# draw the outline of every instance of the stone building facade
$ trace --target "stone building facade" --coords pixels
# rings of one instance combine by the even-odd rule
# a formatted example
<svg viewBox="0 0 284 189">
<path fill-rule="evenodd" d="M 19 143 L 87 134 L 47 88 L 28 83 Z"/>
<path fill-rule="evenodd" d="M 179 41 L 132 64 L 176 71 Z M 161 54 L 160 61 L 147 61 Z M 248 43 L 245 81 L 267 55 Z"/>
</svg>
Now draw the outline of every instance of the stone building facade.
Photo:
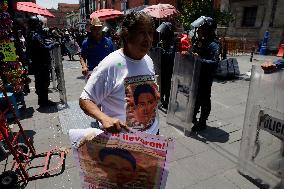
<svg viewBox="0 0 284 189">
<path fill-rule="evenodd" d="M 55 18 L 48 18 L 47 22 L 47 26 L 50 27 L 56 27 L 62 29 L 68 27 L 66 20 L 67 13 L 68 14 L 72 13 L 76 13 L 80 11 L 79 10 L 80 5 L 78 4 L 74 4 L 58 3 L 58 9 L 48 9 L 51 13 L 55 15 Z"/>
<path fill-rule="evenodd" d="M 230 10 L 235 18 L 229 25 L 226 32 L 226 36 L 231 37 L 237 38 L 241 40 L 254 41 L 260 44 L 265 32 L 269 31 L 270 36 L 268 44 L 268 49 L 272 51 L 277 51 L 280 44 L 284 43 L 284 0 L 214 0 L 214 7 L 223 10 Z M 89 0 L 90 13 L 96 10 L 106 8 L 110 8 L 122 11 L 143 5 L 151 5 L 161 3 L 166 3 L 171 4 L 179 8 L 180 0 Z M 86 18 L 85 9 L 85 0 L 80 0 L 80 17 L 84 19 Z"/>
<path fill-rule="evenodd" d="M 230 9 L 235 19 L 229 26 L 227 32 L 227 36 L 237 37 L 245 39 L 254 39 L 260 42 L 263 38 L 265 31 L 268 31 L 270 35 L 268 43 L 268 49 L 272 51 L 277 51 L 280 44 L 284 43 L 284 0 L 221 0 L 221 9 Z"/>
<path fill-rule="evenodd" d="M 78 10 L 77 12 L 75 12 L 67 13 L 66 18 L 66 24 L 67 28 L 76 28 L 80 27 L 78 25 L 80 21 L 79 18 L 80 20 L 80 15 Z"/>
</svg>

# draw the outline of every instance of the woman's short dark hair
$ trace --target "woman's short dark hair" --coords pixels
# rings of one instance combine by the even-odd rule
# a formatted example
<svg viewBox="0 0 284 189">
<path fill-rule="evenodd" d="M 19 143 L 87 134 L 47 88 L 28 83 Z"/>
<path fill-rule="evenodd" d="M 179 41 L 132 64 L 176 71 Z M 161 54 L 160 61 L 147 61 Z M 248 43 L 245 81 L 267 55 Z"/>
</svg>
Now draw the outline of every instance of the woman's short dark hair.
<svg viewBox="0 0 284 189">
<path fill-rule="evenodd" d="M 140 85 L 136 86 L 136 87 L 133 94 L 135 106 L 136 105 L 138 104 L 138 99 L 140 94 L 144 93 L 148 93 L 152 94 L 155 97 L 156 96 L 154 91 L 153 87 L 152 87 L 148 84 L 144 84 Z"/>
<path fill-rule="evenodd" d="M 136 12 L 131 12 L 125 16 L 124 20 L 122 21 L 121 26 L 120 36 L 122 39 L 124 43 L 125 41 L 125 39 L 124 38 L 126 34 L 127 33 L 132 31 L 139 27 L 142 22 L 146 20 L 148 20 L 152 25 L 153 31 L 155 28 L 155 23 L 152 17 L 147 14 L 147 13 L 140 11 Z"/>
<path fill-rule="evenodd" d="M 99 151 L 99 159 L 102 161 L 104 161 L 105 157 L 109 155 L 113 155 L 118 156 L 128 161 L 129 161 L 132 166 L 133 170 L 136 170 L 136 160 L 132 154 L 128 151 L 124 149 L 116 148 L 111 148 L 107 147 L 102 149 Z"/>
</svg>

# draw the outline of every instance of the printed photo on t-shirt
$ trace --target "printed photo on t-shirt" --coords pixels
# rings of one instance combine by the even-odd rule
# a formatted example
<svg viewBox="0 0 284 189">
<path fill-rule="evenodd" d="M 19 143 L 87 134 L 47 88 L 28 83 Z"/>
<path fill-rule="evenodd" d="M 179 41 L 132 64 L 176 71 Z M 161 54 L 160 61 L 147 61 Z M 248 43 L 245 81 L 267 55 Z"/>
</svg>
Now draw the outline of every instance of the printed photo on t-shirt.
<svg viewBox="0 0 284 189">
<path fill-rule="evenodd" d="M 125 79 L 124 83 L 125 87 L 126 100 L 127 104 L 126 109 L 126 124 L 131 128 L 143 131 L 151 127 L 155 121 L 158 102 L 160 98 L 160 95 L 158 91 L 158 87 L 155 81 L 155 76 L 147 75 L 141 75 L 139 76 L 129 77 Z"/>
</svg>

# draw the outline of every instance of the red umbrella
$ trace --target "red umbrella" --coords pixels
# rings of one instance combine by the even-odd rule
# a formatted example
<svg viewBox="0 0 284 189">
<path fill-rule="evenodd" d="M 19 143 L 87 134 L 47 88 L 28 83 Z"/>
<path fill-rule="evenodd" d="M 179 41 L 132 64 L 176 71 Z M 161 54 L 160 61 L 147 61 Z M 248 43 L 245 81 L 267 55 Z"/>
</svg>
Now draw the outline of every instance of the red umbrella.
<svg viewBox="0 0 284 189">
<path fill-rule="evenodd" d="M 101 20 L 101 21 L 110 19 L 118 17 L 124 14 L 120 11 L 112 9 L 101 9 L 99 10 L 98 10 L 94 12 L 90 15 L 90 18 L 97 17 Z"/>
<path fill-rule="evenodd" d="M 159 4 L 155 5 L 149 6 L 143 9 L 143 13 L 144 12 L 148 14 L 153 17 L 158 18 L 165 18 L 170 16 L 174 16 L 179 13 L 174 6 L 173 6 L 169 4 Z"/>
<path fill-rule="evenodd" d="M 32 13 L 37 14 L 44 16 L 51 17 L 56 17 L 51 13 L 47 10 L 47 9 L 40 6 L 32 2 L 17 2 L 16 5 L 16 10 L 19 11 Z"/>
</svg>

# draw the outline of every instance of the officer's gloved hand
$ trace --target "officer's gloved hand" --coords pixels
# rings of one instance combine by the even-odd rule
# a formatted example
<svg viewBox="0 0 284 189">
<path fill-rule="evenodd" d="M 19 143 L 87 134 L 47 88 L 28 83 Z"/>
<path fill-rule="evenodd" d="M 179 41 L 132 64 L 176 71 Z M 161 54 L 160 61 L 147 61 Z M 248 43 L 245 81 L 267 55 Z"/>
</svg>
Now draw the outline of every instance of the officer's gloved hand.
<svg viewBox="0 0 284 189">
<path fill-rule="evenodd" d="M 189 52 L 187 51 L 181 51 L 181 54 L 187 56 L 185 55 L 189 55 Z"/>
<path fill-rule="evenodd" d="M 195 56 L 199 56 L 199 54 L 197 53 L 191 53 Z"/>
<path fill-rule="evenodd" d="M 186 56 L 191 54 L 192 55 L 198 57 L 199 56 L 198 53 L 195 53 L 191 51 L 181 51 L 181 54 Z"/>
<path fill-rule="evenodd" d="M 264 71 L 264 73 L 271 73 L 277 70 L 277 68 L 276 64 L 273 63 L 269 61 L 265 61 L 265 62 L 261 64 L 261 67 Z"/>
<path fill-rule="evenodd" d="M 1 92 L 4 91 L 4 84 L 2 80 L 1 79 L 0 77 L 0 90 Z"/>
<path fill-rule="evenodd" d="M 44 39 L 44 43 L 47 45 L 49 45 L 53 43 L 53 41 L 52 40 L 48 38 L 49 39 Z"/>
<path fill-rule="evenodd" d="M 54 47 L 59 47 L 60 45 L 60 43 L 59 42 L 55 42 L 54 45 Z"/>
</svg>

